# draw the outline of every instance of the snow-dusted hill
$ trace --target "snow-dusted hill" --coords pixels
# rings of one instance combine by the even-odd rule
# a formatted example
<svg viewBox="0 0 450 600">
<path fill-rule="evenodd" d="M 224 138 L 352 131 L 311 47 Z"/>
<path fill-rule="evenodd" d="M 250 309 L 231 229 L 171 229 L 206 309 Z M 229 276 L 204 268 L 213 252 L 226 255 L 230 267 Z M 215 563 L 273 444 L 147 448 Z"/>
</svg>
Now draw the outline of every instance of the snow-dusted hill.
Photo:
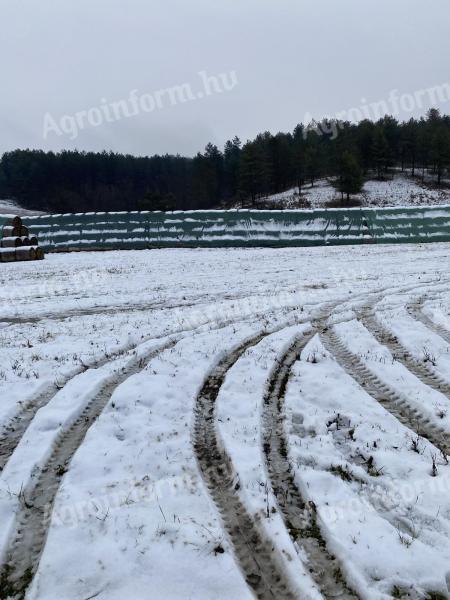
<svg viewBox="0 0 450 600">
<path fill-rule="evenodd" d="M 0 215 L 8 215 L 29 216 L 43 214 L 42 212 L 38 211 L 28 210 L 21 207 L 11 200 L 4 199 L 0 199 Z"/>
<path fill-rule="evenodd" d="M 437 205 L 450 204 L 450 180 L 445 180 L 440 190 L 434 186 L 431 176 L 425 176 L 425 183 L 418 177 L 414 179 L 405 174 L 399 172 L 383 180 L 370 179 L 365 182 L 363 192 L 351 199 L 353 204 L 369 207 L 414 206 Z M 302 193 L 299 198 L 297 187 L 260 199 L 257 206 L 261 208 L 268 208 L 272 205 L 277 208 L 323 208 L 329 206 L 340 206 L 340 196 L 333 186 L 331 180 L 324 178 L 316 181 L 313 187 L 308 182 L 302 189 Z M 0 215 L 11 214 L 22 216 L 45 214 L 41 212 L 24 209 L 12 200 L 0 199 Z M 77 212 L 75 206 L 73 212 Z"/>
<path fill-rule="evenodd" d="M 366 181 L 362 194 L 352 197 L 363 206 L 377 206 L 381 207 L 396 206 L 411 206 L 445 204 L 450 204 L 450 187 L 434 188 L 427 184 L 422 184 L 419 178 L 413 179 L 406 175 L 399 173 L 383 181 L 373 179 Z M 304 204 L 313 208 L 322 208 L 340 201 L 340 197 L 328 179 L 319 179 L 312 188 L 309 183 L 303 188 L 301 198 L 298 195 L 298 188 L 293 188 L 284 192 L 267 197 L 264 202 L 272 202 L 278 205 L 281 204 L 287 208 L 294 208 L 300 204 Z"/>
</svg>

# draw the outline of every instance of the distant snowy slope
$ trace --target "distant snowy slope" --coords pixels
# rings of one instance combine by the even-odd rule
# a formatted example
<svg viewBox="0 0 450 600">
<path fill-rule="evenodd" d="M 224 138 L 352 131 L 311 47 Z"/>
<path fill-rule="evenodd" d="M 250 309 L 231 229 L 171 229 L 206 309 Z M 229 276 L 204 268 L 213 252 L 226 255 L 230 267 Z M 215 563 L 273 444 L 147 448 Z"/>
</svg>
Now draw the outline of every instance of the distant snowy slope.
<svg viewBox="0 0 450 600">
<path fill-rule="evenodd" d="M 14 201 L 5 199 L 0 199 L 0 215 L 8 214 L 22 216 L 27 216 L 43 214 L 43 212 L 24 209 L 17 205 Z"/>
<path fill-rule="evenodd" d="M 354 197 L 353 200 L 359 200 L 363 206 L 377 206 L 381 207 L 394 206 L 410 206 L 450 204 L 450 188 L 434 189 L 422 184 L 418 178 L 415 180 L 403 174 L 399 173 L 385 181 L 369 180 L 365 183 L 363 191 L 360 195 Z M 325 207 L 328 203 L 339 200 L 339 196 L 329 180 L 325 179 L 316 180 L 313 188 L 309 183 L 302 189 L 302 200 L 307 202 L 313 208 Z M 294 208 L 299 204 L 298 188 L 293 188 L 284 192 L 270 196 L 264 201 L 278 204 L 282 203 L 286 207 Z"/>
</svg>

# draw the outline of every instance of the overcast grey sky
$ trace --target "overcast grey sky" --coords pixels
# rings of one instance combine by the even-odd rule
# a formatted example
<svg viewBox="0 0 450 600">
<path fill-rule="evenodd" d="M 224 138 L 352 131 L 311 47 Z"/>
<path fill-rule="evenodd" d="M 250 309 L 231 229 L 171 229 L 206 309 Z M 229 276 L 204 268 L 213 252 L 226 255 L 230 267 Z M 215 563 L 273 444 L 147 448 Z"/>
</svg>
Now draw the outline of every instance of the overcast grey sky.
<svg viewBox="0 0 450 600">
<path fill-rule="evenodd" d="M 221 145 L 236 134 L 244 141 L 261 131 L 289 131 L 308 114 L 316 117 L 359 106 L 363 97 L 369 103 L 388 98 L 392 89 L 407 93 L 450 82 L 450 0 L 239 0 L 15 0 L 0 0 L 0 39 L 1 83 L 0 106 L 0 152 L 17 148 L 111 150 L 136 154 L 173 153 L 193 155 L 211 141 Z M 45 115 L 59 126 L 61 118 L 130 97 L 133 89 L 138 96 L 189 82 L 195 95 L 202 90 L 201 70 L 210 75 L 235 72 L 237 83 L 230 90 L 182 103 L 165 100 L 151 113 L 139 109 L 135 116 L 111 119 L 95 127 L 82 120 L 75 136 L 50 130 L 43 136 Z M 450 102 L 441 105 L 443 112 L 450 112 Z"/>
</svg>

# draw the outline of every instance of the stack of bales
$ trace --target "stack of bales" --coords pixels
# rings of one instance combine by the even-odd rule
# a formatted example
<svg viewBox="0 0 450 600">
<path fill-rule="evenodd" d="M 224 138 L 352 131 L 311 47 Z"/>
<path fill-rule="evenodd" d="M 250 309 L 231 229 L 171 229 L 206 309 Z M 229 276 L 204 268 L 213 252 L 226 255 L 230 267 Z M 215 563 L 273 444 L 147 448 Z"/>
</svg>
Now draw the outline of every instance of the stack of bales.
<svg viewBox="0 0 450 600">
<path fill-rule="evenodd" d="M 38 239 L 34 236 L 30 237 L 28 228 L 24 226 L 20 217 L 16 216 L 12 217 L 0 218 L 0 262 L 26 261 L 33 260 L 40 260 L 44 258 L 44 252 L 38 245 Z"/>
</svg>

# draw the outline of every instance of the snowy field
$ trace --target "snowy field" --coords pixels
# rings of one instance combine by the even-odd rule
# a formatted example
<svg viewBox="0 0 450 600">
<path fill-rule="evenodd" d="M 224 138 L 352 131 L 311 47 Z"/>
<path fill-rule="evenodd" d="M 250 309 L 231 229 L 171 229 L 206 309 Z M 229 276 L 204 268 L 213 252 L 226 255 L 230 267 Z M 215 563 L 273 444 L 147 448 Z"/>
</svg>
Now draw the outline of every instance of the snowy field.
<svg viewBox="0 0 450 600">
<path fill-rule="evenodd" d="M 332 247 L 267 250 L 164 250 L 48 255 L 44 262 L 4 264 L 0 272 L 0 599 L 52 600 L 247 599 L 399 598 L 439 600 L 450 595 L 450 244 Z"/>
</svg>

